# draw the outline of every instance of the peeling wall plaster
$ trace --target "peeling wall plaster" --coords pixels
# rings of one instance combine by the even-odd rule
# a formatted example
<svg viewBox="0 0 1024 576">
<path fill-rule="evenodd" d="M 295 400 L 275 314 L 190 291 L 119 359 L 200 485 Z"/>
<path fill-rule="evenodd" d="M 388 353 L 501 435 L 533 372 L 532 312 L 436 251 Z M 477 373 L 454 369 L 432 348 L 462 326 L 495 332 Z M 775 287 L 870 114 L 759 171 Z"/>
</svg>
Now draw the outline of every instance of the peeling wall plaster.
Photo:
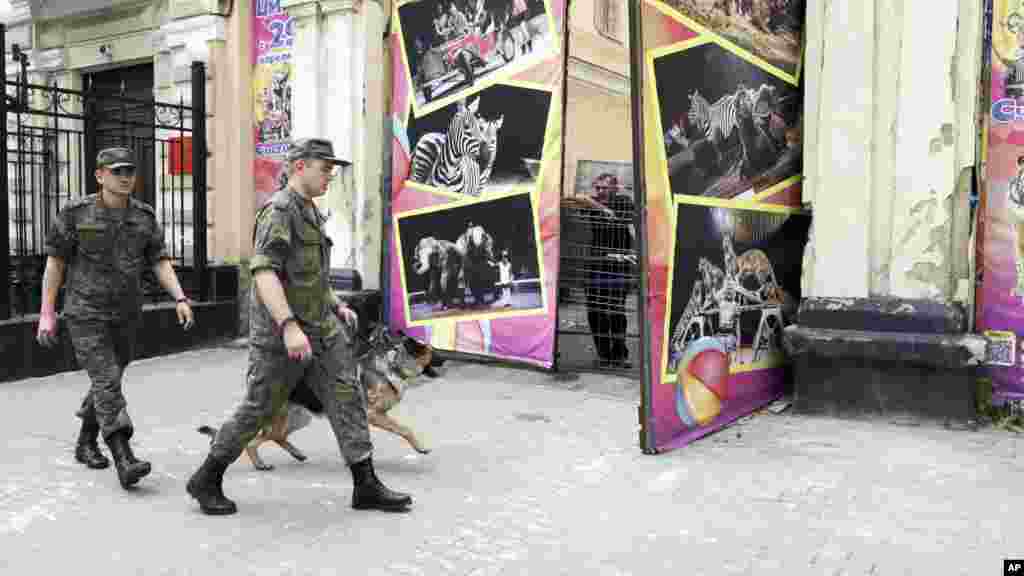
<svg viewBox="0 0 1024 576">
<path fill-rule="evenodd" d="M 807 193 L 815 212 L 814 238 L 805 252 L 805 296 L 888 296 L 953 299 L 962 278 L 968 278 L 968 218 L 963 172 L 975 162 L 977 88 L 980 75 L 981 13 L 975 0 L 878 0 L 863 2 L 832 0 L 822 9 L 808 9 L 806 143 Z M 927 27 L 914 15 L 929 14 Z"/>
</svg>

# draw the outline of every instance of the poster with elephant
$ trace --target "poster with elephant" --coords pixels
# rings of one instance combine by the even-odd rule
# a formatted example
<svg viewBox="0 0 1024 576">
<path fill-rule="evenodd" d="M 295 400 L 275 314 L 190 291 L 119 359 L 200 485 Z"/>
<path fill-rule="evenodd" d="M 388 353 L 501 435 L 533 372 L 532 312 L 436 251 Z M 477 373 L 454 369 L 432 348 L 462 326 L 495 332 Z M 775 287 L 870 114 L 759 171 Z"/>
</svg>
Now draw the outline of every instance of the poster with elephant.
<svg viewBox="0 0 1024 576">
<path fill-rule="evenodd" d="M 641 0 L 643 61 L 630 70 L 646 95 L 640 124 L 647 218 L 646 233 L 647 320 L 651 327 L 643 399 L 641 444 L 646 452 L 660 452 L 679 448 L 724 427 L 775 399 L 781 392 L 787 360 L 777 338 L 799 296 L 799 277 L 809 216 L 796 211 L 801 207 L 801 131 L 803 101 L 799 78 L 803 16 L 801 2 L 710 0 Z"/>
<path fill-rule="evenodd" d="M 543 314 L 545 308 L 537 223 L 530 193 L 521 193 L 483 201 L 461 203 L 410 211 L 396 218 L 397 242 L 402 259 L 402 282 L 409 326 L 417 326 L 438 318 L 479 319 L 494 319 L 509 315 L 520 316 L 530 313 Z"/>
<path fill-rule="evenodd" d="M 561 172 L 561 92 L 565 58 L 561 51 L 565 6 L 564 0 L 446 3 L 429 1 L 399 3 L 392 16 L 391 53 L 394 75 L 392 98 L 391 226 L 387 288 L 389 326 L 441 349 L 522 362 L 549 369 L 553 363 L 555 340 L 555 301 L 559 250 L 559 207 Z M 431 85 L 431 102 L 424 100 L 423 61 L 407 58 L 431 43 L 429 27 L 437 10 L 459 21 L 467 13 L 482 17 L 484 30 L 493 25 L 500 35 L 519 35 L 524 24 L 530 37 L 519 38 L 516 57 L 509 63 L 476 74 L 476 81 L 459 84 L 456 76 Z M 519 19 L 509 20 L 503 15 L 511 5 Z"/>
</svg>

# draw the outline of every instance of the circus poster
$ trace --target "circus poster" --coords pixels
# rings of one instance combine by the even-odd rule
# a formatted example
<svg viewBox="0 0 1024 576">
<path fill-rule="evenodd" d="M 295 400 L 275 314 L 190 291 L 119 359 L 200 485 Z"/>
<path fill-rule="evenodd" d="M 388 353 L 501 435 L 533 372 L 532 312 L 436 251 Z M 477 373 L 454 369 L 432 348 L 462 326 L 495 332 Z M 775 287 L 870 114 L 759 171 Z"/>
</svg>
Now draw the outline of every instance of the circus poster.
<svg viewBox="0 0 1024 576">
<path fill-rule="evenodd" d="M 414 0 L 396 3 L 392 20 L 392 188 L 388 288 L 390 327 L 432 344 L 435 348 L 528 363 L 547 368 L 552 366 L 556 325 L 554 305 L 558 268 L 562 77 L 565 64 L 562 48 L 564 0 L 513 0 L 462 4 Z"/>
<path fill-rule="evenodd" d="M 783 395 L 788 360 L 781 347 L 781 330 L 792 318 L 800 298 L 800 267 L 811 215 L 801 209 L 802 54 L 804 7 L 802 0 L 673 0 L 666 2 L 643 0 L 640 7 L 643 65 L 631 73 L 643 79 L 642 160 L 646 211 L 647 318 L 651 329 L 645 393 L 642 398 L 642 445 L 647 452 L 672 450 L 721 429 Z"/>
<path fill-rule="evenodd" d="M 251 59 L 253 67 L 252 92 L 254 107 L 253 130 L 255 146 L 255 183 L 256 207 L 261 206 L 274 192 L 282 187 L 285 181 L 284 159 L 291 138 L 292 114 L 292 51 L 295 33 L 293 19 L 282 6 L 281 0 L 252 0 L 252 32 Z"/>
<path fill-rule="evenodd" d="M 992 383 L 992 403 L 997 405 L 1024 400 L 1024 266 L 1024 129 L 1024 3 L 1019 0 L 993 0 L 986 3 L 985 82 L 984 90 L 989 99 L 984 126 L 983 146 L 984 170 L 982 176 L 977 241 L 978 282 L 975 301 L 977 330 L 989 337 L 989 344 L 985 370 Z"/>
</svg>

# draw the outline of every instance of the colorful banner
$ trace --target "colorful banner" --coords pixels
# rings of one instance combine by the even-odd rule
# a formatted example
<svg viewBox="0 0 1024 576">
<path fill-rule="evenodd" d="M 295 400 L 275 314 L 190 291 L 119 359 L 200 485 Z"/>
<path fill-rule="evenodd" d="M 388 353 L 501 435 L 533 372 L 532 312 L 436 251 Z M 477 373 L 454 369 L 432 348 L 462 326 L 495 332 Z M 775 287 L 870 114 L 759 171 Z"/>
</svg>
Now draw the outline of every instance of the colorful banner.
<svg viewBox="0 0 1024 576">
<path fill-rule="evenodd" d="M 803 2 L 799 0 L 672 0 L 667 3 L 647 0 L 641 6 L 645 69 L 631 71 L 644 79 L 644 167 L 647 210 L 648 323 L 652 328 L 650 343 L 650 387 L 644 397 L 644 448 L 652 452 L 673 449 L 713 432 L 774 400 L 784 391 L 786 359 L 781 347 L 782 327 L 791 322 L 800 298 L 800 269 L 811 217 L 800 211 L 802 93 L 799 83 L 802 55 Z"/>
<path fill-rule="evenodd" d="M 253 129 L 256 152 L 254 169 L 255 179 L 256 207 L 260 207 L 273 193 L 284 185 L 286 179 L 284 159 L 291 138 L 292 116 L 292 50 L 294 39 L 294 21 L 281 6 L 281 0 L 253 0 L 251 57 L 253 69 L 254 124 Z"/>
<path fill-rule="evenodd" d="M 987 17 L 986 43 L 989 78 L 990 111 L 985 122 L 986 136 L 978 240 L 978 287 L 976 295 L 976 327 L 990 338 L 987 367 L 993 388 L 993 404 L 1024 400 L 1024 357 L 1021 353 L 1024 333 L 1024 183 L 1024 3 L 1019 0 L 994 0 L 990 5 Z"/>
<path fill-rule="evenodd" d="M 559 230 L 558 212 L 561 166 L 562 36 L 565 6 L 563 0 L 526 0 L 463 2 L 415 0 L 397 4 L 393 21 L 393 118 L 391 267 L 389 293 L 390 326 L 430 342 L 439 349 L 484 355 L 550 367 L 553 359 Z"/>
</svg>

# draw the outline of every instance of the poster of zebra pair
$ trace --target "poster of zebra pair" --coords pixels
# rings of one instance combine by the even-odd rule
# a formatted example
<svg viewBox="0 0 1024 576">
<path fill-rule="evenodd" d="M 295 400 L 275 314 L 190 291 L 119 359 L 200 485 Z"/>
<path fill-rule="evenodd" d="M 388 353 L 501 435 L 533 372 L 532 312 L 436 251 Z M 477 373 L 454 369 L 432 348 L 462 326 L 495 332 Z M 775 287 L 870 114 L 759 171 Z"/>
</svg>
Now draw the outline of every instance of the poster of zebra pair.
<svg viewBox="0 0 1024 576">
<path fill-rule="evenodd" d="M 657 97 L 659 132 L 664 135 L 662 178 L 668 178 L 672 194 L 733 198 L 757 197 L 774 193 L 780 183 L 785 187 L 801 170 L 801 149 L 799 143 L 801 94 L 799 88 L 757 66 L 754 60 L 709 35 L 668 46 L 653 52 L 651 61 L 654 90 Z"/>
<path fill-rule="evenodd" d="M 565 59 L 561 51 L 565 0 L 524 0 L 445 3 L 429 1 L 400 3 L 392 17 L 391 54 L 393 64 L 391 225 L 387 290 L 389 327 L 431 343 L 435 348 L 519 361 L 547 368 L 552 366 L 555 340 L 555 299 L 559 242 L 558 212 L 561 177 L 561 90 Z M 504 64 L 473 69 L 466 81 L 467 63 L 477 67 L 480 54 L 487 63 L 507 58 Z M 514 35 L 516 44 L 511 51 L 478 42 L 508 41 Z M 429 35 L 437 32 L 445 48 L 439 52 Z M 439 73 L 433 66 L 451 66 L 450 78 Z M 422 27 L 436 19 L 438 27 L 433 33 Z M 463 14 L 474 14 L 476 19 L 466 24 Z"/>
<path fill-rule="evenodd" d="M 670 451 L 715 432 L 779 397 L 784 391 L 787 360 L 780 344 L 782 328 L 789 322 L 800 298 L 800 269 L 811 216 L 800 211 L 802 93 L 798 83 L 800 54 L 791 39 L 800 38 L 804 15 L 788 8 L 782 21 L 777 9 L 794 3 L 776 2 L 774 20 L 766 21 L 767 0 L 641 0 L 643 62 L 630 72 L 643 80 L 644 99 L 642 140 L 647 210 L 647 320 L 652 327 L 642 407 L 642 445 L 648 452 Z"/>
</svg>

